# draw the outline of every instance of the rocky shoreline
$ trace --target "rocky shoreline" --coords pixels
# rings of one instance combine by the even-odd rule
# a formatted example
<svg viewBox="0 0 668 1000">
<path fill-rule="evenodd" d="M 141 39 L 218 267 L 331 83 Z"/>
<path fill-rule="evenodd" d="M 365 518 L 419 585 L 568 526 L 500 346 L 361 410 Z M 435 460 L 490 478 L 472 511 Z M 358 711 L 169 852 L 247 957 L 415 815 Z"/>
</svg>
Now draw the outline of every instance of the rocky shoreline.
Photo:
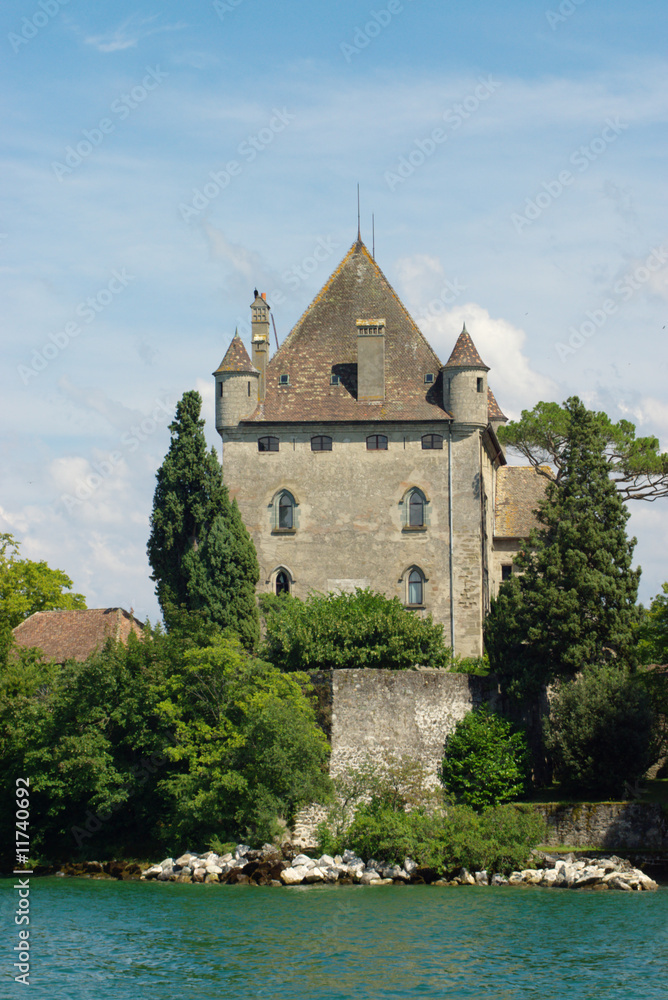
<svg viewBox="0 0 668 1000">
<path fill-rule="evenodd" d="M 421 867 L 409 857 L 400 865 L 389 865 L 372 858 L 365 861 L 349 849 L 341 855 L 312 857 L 302 853 L 294 855 L 289 849 L 278 850 L 269 844 L 256 851 L 245 845 L 237 845 L 233 852 L 219 855 L 212 851 L 201 854 L 187 852 L 175 859 L 169 858 L 142 871 L 140 879 L 164 882 L 288 886 L 316 884 L 404 885 L 423 884 L 446 886 L 480 885 L 538 886 L 558 888 L 634 891 L 652 891 L 658 888 L 657 883 L 626 860 L 613 855 L 605 858 L 591 858 L 533 852 L 531 859 L 537 866 L 512 872 L 509 877 L 485 871 L 472 872 L 462 869 L 456 874 L 445 875 L 436 869 Z"/>
</svg>

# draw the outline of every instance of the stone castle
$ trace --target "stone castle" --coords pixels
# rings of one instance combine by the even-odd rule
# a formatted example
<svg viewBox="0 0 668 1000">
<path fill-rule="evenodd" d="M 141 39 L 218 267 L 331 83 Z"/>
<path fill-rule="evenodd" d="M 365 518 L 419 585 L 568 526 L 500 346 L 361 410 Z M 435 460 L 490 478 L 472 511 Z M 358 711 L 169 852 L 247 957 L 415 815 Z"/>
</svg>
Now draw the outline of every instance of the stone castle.
<svg viewBox="0 0 668 1000">
<path fill-rule="evenodd" d="M 488 371 L 465 326 L 443 366 L 359 237 L 275 354 L 270 358 L 270 305 L 257 291 L 251 307 L 252 356 L 236 334 L 215 373 L 216 427 L 222 438 L 224 478 L 256 546 L 261 574 L 259 590 L 305 596 L 312 590 L 323 592 L 370 587 L 443 624 L 445 637 L 457 654 L 474 657 L 482 653 L 482 625 L 491 598 L 512 569 L 513 557 L 534 523 L 533 512 L 546 482 L 529 467 L 509 466 L 495 431 L 506 420 L 488 384 Z"/>
</svg>

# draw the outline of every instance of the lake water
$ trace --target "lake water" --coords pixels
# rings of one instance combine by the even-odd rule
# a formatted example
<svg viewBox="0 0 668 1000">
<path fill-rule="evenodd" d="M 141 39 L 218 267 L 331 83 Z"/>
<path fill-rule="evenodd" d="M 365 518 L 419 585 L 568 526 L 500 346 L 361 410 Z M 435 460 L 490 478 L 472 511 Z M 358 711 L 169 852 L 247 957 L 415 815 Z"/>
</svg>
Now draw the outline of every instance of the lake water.
<svg viewBox="0 0 668 1000">
<path fill-rule="evenodd" d="M 96 881 L 87 879 L 40 878 L 30 880 L 31 988 L 13 982 L 18 927 L 13 922 L 18 897 L 12 879 L 0 879 L 0 912 L 3 934 L 0 998 L 40 1000 L 398 1000 L 437 998 L 600 1000 L 665 1000 L 668 996 L 668 886 L 655 893 L 598 892 L 510 888 L 312 886 L 288 888 Z"/>
</svg>

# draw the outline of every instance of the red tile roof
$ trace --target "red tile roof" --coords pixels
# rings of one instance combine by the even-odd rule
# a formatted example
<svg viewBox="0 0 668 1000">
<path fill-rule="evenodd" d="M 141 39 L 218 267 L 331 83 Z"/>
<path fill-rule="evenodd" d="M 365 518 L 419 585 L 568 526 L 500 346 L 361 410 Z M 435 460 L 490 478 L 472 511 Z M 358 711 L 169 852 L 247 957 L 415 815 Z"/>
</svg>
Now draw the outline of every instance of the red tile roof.
<svg viewBox="0 0 668 1000">
<path fill-rule="evenodd" d="M 442 407 L 442 382 L 440 361 L 412 319 L 363 243 L 357 240 L 266 367 L 266 399 L 249 419 L 256 422 L 361 421 L 447 421 L 451 417 Z M 375 402 L 357 401 L 357 319 L 369 317 L 385 317 L 385 400 Z M 289 385 L 279 385 L 280 374 L 289 375 Z M 434 383 L 425 384 L 425 374 L 434 374 Z M 332 374 L 339 376 L 340 384 L 331 385 Z"/>
<path fill-rule="evenodd" d="M 528 538 L 531 529 L 540 527 L 534 513 L 544 496 L 548 480 L 531 466 L 515 466 L 508 465 L 498 468 L 496 480 L 495 515 L 494 536 L 498 538 Z M 550 473 L 549 466 L 542 466 L 546 473 Z"/>
<path fill-rule="evenodd" d="M 499 421 L 506 422 L 508 418 L 503 413 L 500 408 L 492 390 L 488 386 L 488 421 Z"/>
<path fill-rule="evenodd" d="M 479 354 L 473 342 L 464 325 L 463 329 L 457 340 L 452 352 L 444 367 L 457 367 L 481 369 L 488 371 L 489 369 L 481 359 Z"/>
<path fill-rule="evenodd" d="M 213 374 L 215 375 L 222 372 L 232 372 L 257 373 L 257 369 L 253 365 L 245 347 L 237 331 L 229 346 L 227 351 L 217 370 Z"/>
<path fill-rule="evenodd" d="M 83 661 L 109 638 L 126 642 L 131 631 L 141 637 L 143 624 L 122 608 L 105 608 L 107 609 L 59 610 L 34 613 L 13 630 L 14 640 L 22 647 L 37 647 L 41 649 L 46 659 L 61 663 L 68 659 Z"/>
</svg>

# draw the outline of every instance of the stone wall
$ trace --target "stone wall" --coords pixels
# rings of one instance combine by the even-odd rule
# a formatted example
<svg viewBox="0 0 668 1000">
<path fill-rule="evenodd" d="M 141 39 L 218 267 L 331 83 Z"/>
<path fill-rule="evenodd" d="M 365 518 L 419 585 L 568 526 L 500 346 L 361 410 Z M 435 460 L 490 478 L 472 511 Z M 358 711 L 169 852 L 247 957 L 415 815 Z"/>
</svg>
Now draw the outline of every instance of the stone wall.
<svg viewBox="0 0 668 1000">
<path fill-rule="evenodd" d="M 428 668 L 414 670 L 357 669 L 331 671 L 331 712 L 330 735 L 332 750 L 330 773 L 335 776 L 360 765 L 369 756 L 383 759 L 389 754 L 408 754 L 424 762 L 436 781 L 436 770 L 442 758 L 444 741 L 456 725 L 473 707 L 496 698 L 496 687 L 485 678 Z"/>
<path fill-rule="evenodd" d="M 455 726 L 471 709 L 486 702 L 498 709 L 496 683 L 486 678 L 428 668 L 414 670 L 348 669 L 317 672 L 312 678 L 318 697 L 320 720 L 331 742 L 330 774 L 335 777 L 359 766 L 370 757 L 381 761 L 392 755 L 409 754 L 426 765 L 433 783 L 437 784 L 437 769 L 443 755 L 444 742 Z M 293 842 L 303 845 L 312 845 L 316 826 L 326 813 L 321 807 L 313 806 L 301 811 L 293 829 Z"/>
<path fill-rule="evenodd" d="M 545 816 L 548 828 L 547 844 L 554 846 L 592 847 L 615 850 L 668 850 L 668 818 L 658 804 L 634 802 L 603 802 L 570 804 L 551 803 L 536 806 Z"/>
</svg>

